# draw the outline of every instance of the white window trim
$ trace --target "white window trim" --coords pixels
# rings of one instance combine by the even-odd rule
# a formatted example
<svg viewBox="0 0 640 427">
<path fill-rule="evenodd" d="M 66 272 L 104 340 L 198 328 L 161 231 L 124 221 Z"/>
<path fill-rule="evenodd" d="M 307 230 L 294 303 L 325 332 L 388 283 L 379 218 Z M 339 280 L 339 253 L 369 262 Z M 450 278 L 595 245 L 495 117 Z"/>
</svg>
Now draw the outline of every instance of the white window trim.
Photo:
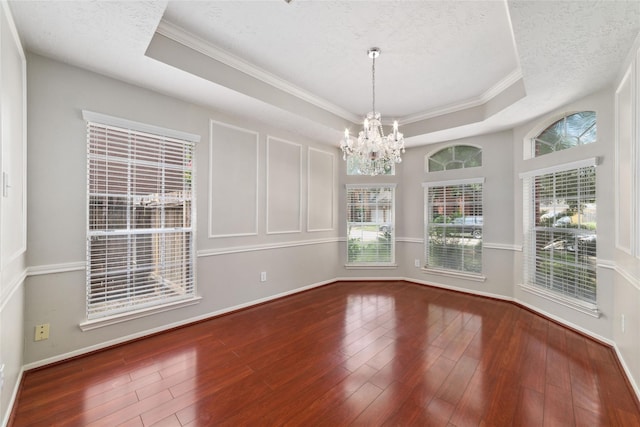
<svg viewBox="0 0 640 427">
<path fill-rule="evenodd" d="M 599 157 L 592 157 L 594 158 L 589 158 L 572 162 L 566 163 L 524 172 L 519 174 L 519 178 L 522 179 L 542 175 L 553 173 L 566 171 L 572 169 L 577 169 L 585 167 L 595 166 L 599 165 L 600 161 Z"/>
<path fill-rule="evenodd" d="M 145 133 L 151 133 L 155 135 L 160 135 L 173 138 L 180 139 L 196 143 L 200 142 L 201 137 L 198 135 L 180 131 L 147 124 L 126 119 L 120 118 L 86 110 L 82 110 L 82 114 L 84 121 L 97 123 L 105 125 L 123 128 Z"/>
<path fill-rule="evenodd" d="M 528 284 L 519 284 L 522 290 L 545 299 L 596 318 L 600 317 L 601 313 L 598 309 L 597 305 L 569 297 L 560 293 L 549 291 L 537 286 Z"/>
<path fill-rule="evenodd" d="M 426 182 L 422 183 L 422 187 L 424 188 L 442 186 L 450 186 L 472 184 L 479 184 L 477 183 L 485 184 L 485 177 L 475 178 L 446 180 L 430 182 Z"/>
<path fill-rule="evenodd" d="M 460 278 L 472 281 L 482 282 L 486 281 L 486 276 L 482 274 L 478 274 L 459 271 L 453 270 L 439 269 L 431 267 L 422 267 L 421 270 L 423 273 L 449 277 Z"/>
<path fill-rule="evenodd" d="M 168 311 L 193 305 L 200 303 L 203 297 L 195 296 L 189 299 L 176 301 L 125 313 L 121 313 L 111 316 L 83 321 L 79 325 L 80 329 L 84 332 L 124 322 L 153 315 L 159 313 Z"/>
<path fill-rule="evenodd" d="M 345 188 L 347 189 L 360 188 L 374 188 L 387 187 L 396 189 L 398 184 L 394 183 L 379 183 L 377 184 L 365 183 L 363 184 L 345 184 Z"/>
<path fill-rule="evenodd" d="M 351 269 L 355 270 L 362 269 L 381 269 L 379 270 L 388 269 L 397 269 L 397 263 L 393 262 L 391 263 L 352 263 L 350 264 L 348 263 L 344 265 L 345 269 Z"/>
</svg>

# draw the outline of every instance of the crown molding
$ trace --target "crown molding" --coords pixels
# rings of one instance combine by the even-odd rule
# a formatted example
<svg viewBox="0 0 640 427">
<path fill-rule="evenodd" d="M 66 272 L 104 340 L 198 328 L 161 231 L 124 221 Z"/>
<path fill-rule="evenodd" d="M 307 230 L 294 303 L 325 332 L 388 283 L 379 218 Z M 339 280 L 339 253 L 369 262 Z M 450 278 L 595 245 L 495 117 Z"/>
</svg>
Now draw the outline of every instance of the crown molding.
<svg viewBox="0 0 640 427">
<path fill-rule="evenodd" d="M 155 32 L 166 37 L 250 76 L 298 98 L 315 106 L 321 108 L 346 120 L 353 122 L 360 122 L 362 118 L 346 110 L 291 83 L 247 61 L 209 43 L 180 27 L 165 20 L 161 20 Z"/>
<path fill-rule="evenodd" d="M 362 117 L 305 90 L 233 54 L 214 45 L 178 26 L 162 19 L 157 28 L 156 33 L 168 38 L 210 58 L 226 65 L 310 104 L 315 106 L 355 124 L 362 122 Z M 519 68 L 510 73 L 479 96 L 460 102 L 422 112 L 405 116 L 398 119 L 400 125 L 409 124 L 480 106 L 486 103 L 523 78 Z M 391 121 L 386 120 L 382 123 L 386 126 L 391 125 Z"/>
<path fill-rule="evenodd" d="M 462 102 L 453 104 L 406 116 L 398 120 L 399 125 L 403 125 L 421 121 L 475 107 L 482 105 L 486 103 L 501 93 L 522 78 L 522 71 L 518 68 L 510 73 L 497 83 L 479 96 Z"/>
</svg>

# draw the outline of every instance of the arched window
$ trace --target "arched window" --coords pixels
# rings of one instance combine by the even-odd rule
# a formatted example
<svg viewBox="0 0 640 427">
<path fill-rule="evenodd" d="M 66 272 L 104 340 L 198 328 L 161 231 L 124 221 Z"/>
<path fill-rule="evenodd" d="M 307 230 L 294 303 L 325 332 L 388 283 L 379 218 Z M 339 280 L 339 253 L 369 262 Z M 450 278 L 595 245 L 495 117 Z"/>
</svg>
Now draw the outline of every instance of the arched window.
<svg viewBox="0 0 640 427">
<path fill-rule="evenodd" d="M 465 168 L 476 167 L 482 166 L 482 150 L 477 147 L 466 145 L 458 145 L 447 147 L 435 153 L 428 158 L 428 172 L 440 171 Z"/>
<path fill-rule="evenodd" d="M 584 111 L 566 115 L 545 129 L 532 140 L 533 157 L 537 157 L 545 154 L 595 142 L 597 134 L 596 115 L 595 111 Z"/>
</svg>

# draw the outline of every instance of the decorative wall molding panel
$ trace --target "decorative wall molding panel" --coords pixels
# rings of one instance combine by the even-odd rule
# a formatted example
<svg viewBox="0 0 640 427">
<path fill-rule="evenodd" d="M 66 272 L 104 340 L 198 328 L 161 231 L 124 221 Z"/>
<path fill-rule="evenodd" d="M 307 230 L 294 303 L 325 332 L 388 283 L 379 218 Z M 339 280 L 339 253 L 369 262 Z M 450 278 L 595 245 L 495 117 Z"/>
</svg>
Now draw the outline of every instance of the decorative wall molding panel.
<svg viewBox="0 0 640 427">
<path fill-rule="evenodd" d="M 266 169 L 267 183 L 266 234 L 299 233 L 302 227 L 302 145 L 270 136 L 267 136 Z"/>
<path fill-rule="evenodd" d="M 209 238 L 257 235 L 258 227 L 259 133 L 251 130 L 211 120 L 210 125 L 209 166 L 209 191 L 208 234 Z"/>
<path fill-rule="evenodd" d="M 335 194 L 336 183 L 335 182 L 335 163 L 336 155 L 333 153 L 309 147 L 308 152 L 307 183 L 308 183 L 307 200 L 307 231 L 311 232 L 322 231 L 329 231 L 334 230 Z"/>
</svg>

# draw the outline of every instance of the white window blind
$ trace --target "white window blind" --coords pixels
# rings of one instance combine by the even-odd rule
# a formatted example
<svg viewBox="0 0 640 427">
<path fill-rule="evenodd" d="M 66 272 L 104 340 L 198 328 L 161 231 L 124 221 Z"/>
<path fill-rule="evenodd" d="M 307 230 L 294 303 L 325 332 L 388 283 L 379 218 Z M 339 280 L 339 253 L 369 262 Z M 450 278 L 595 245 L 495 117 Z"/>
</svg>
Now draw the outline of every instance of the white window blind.
<svg viewBox="0 0 640 427">
<path fill-rule="evenodd" d="M 395 185 L 369 186 L 356 186 L 348 185 L 347 193 L 348 264 L 371 264 L 386 265 L 394 263 L 394 241 L 395 237 L 394 208 Z"/>
<path fill-rule="evenodd" d="M 525 276 L 525 283 L 539 287 L 557 294 L 591 304 L 596 304 L 596 166 L 584 166 L 557 171 L 527 174 L 524 178 Z"/>
<path fill-rule="evenodd" d="M 192 157 L 195 142 L 87 121 L 88 194 L 87 271 L 87 319 L 101 318 L 189 298 L 195 296 L 193 229 L 193 178 Z"/>
<path fill-rule="evenodd" d="M 483 207 L 483 179 L 473 179 L 460 181 L 424 183 L 425 191 L 425 255 L 426 263 L 425 268 L 432 269 L 439 269 L 478 274 L 482 272 Z"/>
</svg>

